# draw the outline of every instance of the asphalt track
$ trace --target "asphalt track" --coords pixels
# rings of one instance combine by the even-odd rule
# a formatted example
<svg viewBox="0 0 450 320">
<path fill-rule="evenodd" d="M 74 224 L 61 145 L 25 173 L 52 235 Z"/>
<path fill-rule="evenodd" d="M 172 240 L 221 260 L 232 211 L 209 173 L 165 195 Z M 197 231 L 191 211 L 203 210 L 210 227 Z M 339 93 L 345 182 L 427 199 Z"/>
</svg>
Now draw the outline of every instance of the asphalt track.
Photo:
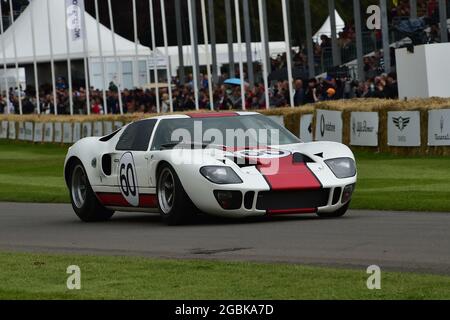
<svg viewBox="0 0 450 320">
<path fill-rule="evenodd" d="M 450 275 L 450 213 L 381 212 L 367 211 L 350 211 L 347 216 L 339 219 L 321 220 L 312 215 L 243 220 L 224 220 L 201 216 L 191 226 L 169 227 L 162 224 L 157 215 L 117 213 L 110 222 L 87 224 L 79 221 L 69 205 L 0 203 L 0 251 L 19 251 L 122 255 L 135 255 L 162 258 L 203 259 L 215 259 L 235 261 L 283 262 L 327 266 L 364 267 L 374 264 L 388 270 L 415 271 Z"/>
</svg>

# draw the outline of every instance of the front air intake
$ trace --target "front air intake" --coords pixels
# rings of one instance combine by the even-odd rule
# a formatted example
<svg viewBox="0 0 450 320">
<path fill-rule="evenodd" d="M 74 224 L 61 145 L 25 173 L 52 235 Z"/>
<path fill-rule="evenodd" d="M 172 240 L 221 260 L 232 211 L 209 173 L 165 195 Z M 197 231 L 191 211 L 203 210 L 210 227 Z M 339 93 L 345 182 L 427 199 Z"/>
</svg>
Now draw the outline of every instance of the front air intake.
<svg viewBox="0 0 450 320">
<path fill-rule="evenodd" d="M 245 209 L 250 210 L 253 208 L 254 196 L 255 198 L 255 193 L 254 191 L 250 191 L 246 193 L 244 199 L 244 205 Z"/>
<path fill-rule="evenodd" d="M 332 205 L 334 205 L 338 204 L 338 201 L 339 203 L 341 197 L 342 189 L 341 187 L 338 187 L 334 189 Z"/>
</svg>

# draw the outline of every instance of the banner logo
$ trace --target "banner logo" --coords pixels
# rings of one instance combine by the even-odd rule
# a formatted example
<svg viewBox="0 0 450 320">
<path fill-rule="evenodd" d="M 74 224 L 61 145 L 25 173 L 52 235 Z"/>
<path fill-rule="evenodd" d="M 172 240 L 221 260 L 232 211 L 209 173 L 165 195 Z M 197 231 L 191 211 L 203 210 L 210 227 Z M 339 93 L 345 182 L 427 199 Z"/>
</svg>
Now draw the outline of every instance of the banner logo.
<svg viewBox="0 0 450 320">
<path fill-rule="evenodd" d="M 368 126 L 367 121 L 356 121 L 354 118 L 352 122 L 352 127 L 353 135 L 356 136 L 360 137 L 362 133 L 373 133 L 375 130 L 376 129 L 372 126 Z"/>
<path fill-rule="evenodd" d="M 393 121 L 396 127 L 401 131 L 402 131 L 407 127 L 410 122 L 410 118 L 404 118 L 400 116 L 401 117 L 395 118 L 393 118 Z"/>
<path fill-rule="evenodd" d="M 444 130 L 445 124 L 444 116 L 441 116 L 440 121 L 440 133 L 442 134 L 435 134 L 434 136 L 436 141 L 450 141 L 450 134 L 446 133 L 447 134 L 444 134 Z"/>
<path fill-rule="evenodd" d="M 331 132 L 335 133 L 336 131 L 336 126 L 330 122 L 326 123 L 325 117 L 323 114 L 321 115 L 320 128 L 321 135 L 323 138 L 326 132 Z"/>
</svg>

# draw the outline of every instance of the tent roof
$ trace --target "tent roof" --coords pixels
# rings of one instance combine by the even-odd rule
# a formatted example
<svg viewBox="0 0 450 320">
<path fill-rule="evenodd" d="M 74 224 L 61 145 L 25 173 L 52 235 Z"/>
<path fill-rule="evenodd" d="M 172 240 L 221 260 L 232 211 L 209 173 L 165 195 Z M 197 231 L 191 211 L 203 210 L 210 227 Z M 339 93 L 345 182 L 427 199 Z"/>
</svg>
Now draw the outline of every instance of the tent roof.
<svg viewBox="0 0 450 320">
<path fill-rule="evenodd" d="M 15 36 L 17 47 L 17 55 L 19 63 L 31 63 L 33 59 L 31 24 L 30 14 L 33 14 L 37 61 L 41 62 L 50 60 L 50 39 L 49 41 L 47 6 L 45 0 L 33 0 L 26 9 L 17 19 L 12 27 L 8 28 L 0 38 L 0 47 L 2 42 L 1 37 L 4 38 L 6 57 L 7 63 L 14 63 L 13 33 Z M 65 1 L 59 0 L 49 0 L 53 50 L 55 60 L 63 60 L 67 59 L 65 16 L 66 12 Z M 88 53 L 89 57 L 100 57 L 100 52 L 98 42 L 96 20 L 86 12 L 85 16 L 86 22 L 86 32 Z M 135 47 L 135 43 L 124 38 L 116 34 L 116 46 L 118 56 L 125 57 L 131 57 L 136 55 Z M 102 41 L 102 49 L 104 57 L 113 56 L 113 44 L 111 30 L 100 24 L 100 37 Z M 70 37 L 69 46 L 72 59 L 84 58 L 83 40 L 74 41 Z M 151 55 L 150 49 L 139 44 L 138 47 L 138 56 L 147 56 Z M 3 50 L 0 50 L 0 63 L 4 63 L 3 56 Z"/>
<path fill-rule="evenodd" d="M 217 57 L 218 66 L 229 63 L 228 50 L 228 43 L 220 43 L 216 45 Z M 169 46 L 168 51 L 172 69 L 171 71 L 174 76 L 180 63 L 177 46 Z M 285 42 L 281 41 L 279 42 L 269 42 L 270 55 L 274 55 L 284 53 L 286 50 L 286 46 Z M 185 66 L 192 66 L 193 64 L 192 47 L 189 45 L 183 45 L 183 57 Z M 251 44 L 253 61 L 260 61 L 262 58 L 262 47 L 261 43 L 253 42 Z M 199 44 L 198 47 L 200 65 L 206 65 L 205 48 L 205 44 Z M 239 45 L 234 42 L 233 47 L 234 60 L 237 65 L 239 59 Z M 247 62 L 246 47 L 244 42 L 241 46 L 242 50 L 242 56 L 243 62 Z M 157 47 L 156 50 L 158 55 L 162 56 L 165 52 L 165 47 Z M 208 46 L 209 53 L 211 54 L 211 45 Z"/>
<path fill-rule="evenodd" d="M 326 20 L 319 30 L 316 33 L 313 37 L 313 39 L 315 39 L 320 40 L 320 36 L 323 35 L 331 36 L 331 18 L 329 15 Z M 336 9 L 335 12 L 335 16 L 337 33 L 342 32 L 345 26 L 345 22 L 344 21 L 337 11 Z"/>
</svg>

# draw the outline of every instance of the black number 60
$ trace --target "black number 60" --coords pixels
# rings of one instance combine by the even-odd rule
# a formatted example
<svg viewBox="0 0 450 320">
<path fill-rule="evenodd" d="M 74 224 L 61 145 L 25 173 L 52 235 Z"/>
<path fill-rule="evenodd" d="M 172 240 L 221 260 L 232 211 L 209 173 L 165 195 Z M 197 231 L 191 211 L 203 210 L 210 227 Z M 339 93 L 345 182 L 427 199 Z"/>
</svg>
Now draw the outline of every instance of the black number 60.
<svg viewBox="0 0 450 320">
<path fill-rule="evenodd" d="M 120 183 L 123 194 L 127 197 L 131 194 L 132 196 L 136 196 L 137 193 L 134 172 L 134 171 L 132 166 L 130 162 L 127 166 L 125 164 L 121 164 L 120 171 Z"/>
</svg>

